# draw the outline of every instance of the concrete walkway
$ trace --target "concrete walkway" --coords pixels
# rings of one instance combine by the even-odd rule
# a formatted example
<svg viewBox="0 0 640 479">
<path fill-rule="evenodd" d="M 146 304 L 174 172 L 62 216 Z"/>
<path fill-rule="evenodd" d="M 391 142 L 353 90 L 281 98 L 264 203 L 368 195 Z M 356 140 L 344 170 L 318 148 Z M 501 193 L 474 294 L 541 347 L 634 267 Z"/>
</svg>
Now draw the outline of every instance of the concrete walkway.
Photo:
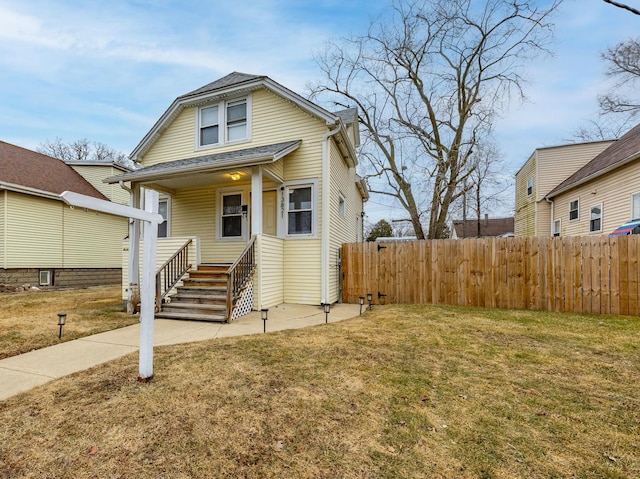
<svg viewBox="0 0 640 479">
<path fill-rule="evenodd" d="M 16 356 L 0 360 L 0 400 L 4 400 L 20 393 L 58 378 L 122 357 L 139 349 L 139 324 L 63 343 Z M 264 326 L 259 313 L 255 311 L 228 324 L 210 323 L 192 321 L 154 320 L 154 346 L 160 346 L 192 342 L 225 337 L 263 333 Z M 321 307 L 289 304 L 283 304 L 269 309 L 266 326 L 267 332 L 305 327 L 325 323 L 325 315 Z M 329 323 L 359 316 L 360 305 L 344 304 L 335 304 L 328 317 Z"/>
</svg>

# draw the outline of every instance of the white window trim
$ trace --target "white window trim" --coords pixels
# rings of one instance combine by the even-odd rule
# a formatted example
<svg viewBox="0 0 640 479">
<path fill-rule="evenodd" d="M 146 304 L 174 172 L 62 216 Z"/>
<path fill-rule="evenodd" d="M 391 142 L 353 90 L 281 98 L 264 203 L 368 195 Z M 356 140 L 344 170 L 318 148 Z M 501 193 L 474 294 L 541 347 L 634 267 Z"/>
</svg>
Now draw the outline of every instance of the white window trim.
<svg viewBox="0 0 640 479">
<path fill-rule="evenodd" d="M 528 177 L 530 178 L 527 178 L 526 190 L 527 196 L 531 196 L 533 195 L 534 185 L 534 181 L 533 177 Z M 531 188 L 531 192 L 529 192 L 529 188 Z M 531 184 L 531 186 L 528 185 Z"/>
<path fill-rule="evenodd" d="M 218 188 L 216 202 L 216 216 L 215 220 L 216 226 L 216 240 L 223 242 L 246 242 L 248 238 L 248 234 L 249 228 L 248 219 L 250 215 L 248 210 L 249 206 L 247 190 L 230 187 L 232 188 Z M 241 236 L 227 237 L 222 235 L 222 218 L 223 196 L 231 195 L 235 195 L 240 193 L 241 197 L 241 205 L 247 205 L 247 215 L 242 215 L 241 226 Z"/>
<path fill-rule="evenodd" d="M 346 198 L 342 193 L 339 193 L 338 208 L 338 212 L 340 216 L 340 217 L 345 218 L 346 216 L 347 211 Z"/>
<path fill-rule="evenodd" d="M 562 226 L 562 221 L 561 219 L 557 219 L 553 221 L 552 226 L 552 235 L 553 237 L 557 237 L 561 236 Z M 556 224 L 558 225 L 557 234 L 556 233 Z"/>
<path fill-rule="evenodd" d="M 589 233 L 601 233 L 603 230 L 603 220 L 604 214 L 603 209 L 603 205 L 601 202 L 600 204 L 596 204 L 591 206 L 589 209 Z M 592 221 L 591 217 L 593 208 L 597 208 L 598 206 L 600 209 L 600 229 L 598 230 L 591 230 L 591 221 Z"/>
<path fill-rule="evenodd" d="M 632 193 L 631 196 L 631 219 L 636 219 L 640 218 L 640 212 L 638 212 L 638 215 L 634 215 L 634 198 L 635 196 L 639 196 L 640 198 L 640 192 L 636 192 L 638 193 Z"/>
<path fill-rule="evenodd" d="M 51 284 L 51 271 L 49 270 L 40 270 L 39 273 L 39 286 L 50 286 Z M 44 282 L 43 280 L 43 273 L 45 277 L 46 278 Z"/>
<path fill-rule="evenodd" d="M 199 106 L 195 108 L 195 150 L 204 150 L 221 147 L 226 145 L 243 143 L 251 141 L 252 130 L 251 125 L 252 124 L 251 117 L 251 95 L 236 97 Z M 246 100 L 246 137 L 238 140 L 228 141 L 227 122 L 227 105 L 241 100 Z M 201 110 L 212 107 L 218 105 L 218 143 L 205 145 L 200 145 L 200 130 Z"/>
<path fill-rule="evenodd" d="M 302 179 L 304 180 L 289 181 L 284 185 L 283 198 L 284 211 L 283 214 L 284 219 L 283 224 L 283 229 L 284 237 L 288 239 L 318 239 L 318 210 L 319 206 L 318 193 L 318 179 Z M 311 234 L 288 234 L 289 193 L 290 189 L 304 188 L 302 187 L 311 187 L 312 217 Z"/>
<path fill-rule="evenodd" d="M 161 195 L 160 194 L 158 203 L 162 202 L 166 202 L 167 204 L 167 209 L 166 228 L 167 234 L 166 238 L 170 238 L 171 236 L 171 197 L 167 195 Z"/>
<path fill-rule="evenodd" d="M 575 198 L 575 199 L 569 201 L 569 221 L 572 222 L 579 221 L 580 215 L 580 203 L 579 198 Z M 574 203 L 572 202 L 577 202 L 577 215 L 575 219 L 571 219 L 571 203 Z"/>
</svg>

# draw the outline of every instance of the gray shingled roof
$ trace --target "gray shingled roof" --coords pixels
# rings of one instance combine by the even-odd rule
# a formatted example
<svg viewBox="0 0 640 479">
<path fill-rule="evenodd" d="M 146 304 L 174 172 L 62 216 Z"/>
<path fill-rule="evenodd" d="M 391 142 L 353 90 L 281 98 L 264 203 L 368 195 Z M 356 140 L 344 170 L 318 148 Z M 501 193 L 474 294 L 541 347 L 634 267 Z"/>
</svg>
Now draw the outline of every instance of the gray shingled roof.
<svg viewBox="0 0 640 479">
<path fill-rule="evenodd" d="M 357 108 L 349 108 L 332 113 L 339 117 L 345 125 L 348 125 L 357 122 L 357 112 L 358 112 Z"/>
<path fill-rule="evenodd" d="M 156 164 L 130 172 L 108 178 L 103 181 L 110 183 L 115 183 L 121 181 L 156 179 L 176 173 L 188 171 L 192 172 L 205 170 L 210 171 L 234 167 L 271 162 L 275 161 L 298 148 L 302 140 L 294 140 L 286 142 L 206 155 Z"/>
<path fill-rule="evenodd" d="M 577 171 L 566 179 L 552 190 L 547 196 L 549 198 L 598 176 L 617 167 L 621 166 L 634 159 L 640 158 L 640 124 L 633 128 Z"/>
<path fill-rule="evenodd" d="M 231 86 L 237 86 L 243 83 L 248 83 L 256 80 L 268 78 L 265 76 L 256 75 L 237 72 L 233 72 L 217 80 L 181 96 L 176 99 L 179 100 L 212 92 Z"/>
</svg>

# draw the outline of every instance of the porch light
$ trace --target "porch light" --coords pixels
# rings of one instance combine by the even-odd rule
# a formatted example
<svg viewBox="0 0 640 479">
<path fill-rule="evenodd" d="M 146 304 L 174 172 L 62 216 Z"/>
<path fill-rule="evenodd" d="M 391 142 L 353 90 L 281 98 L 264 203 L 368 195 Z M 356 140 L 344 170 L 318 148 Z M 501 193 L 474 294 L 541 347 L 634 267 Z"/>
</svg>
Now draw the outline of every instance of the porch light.
<svg viewBox="0 0 640 479">
<path fill-rule="evenodd" d="M 266 333 L 266 322 L 268 319 L 268 309 L 261 309 L 261 318 L 263 321 L 264 329 L 263 327 L 263 332 Z"/>
<path fill-rule="evenodd" d="M 359 296 L 360 314 L 361 316 L 362 312 L 365 298 L 364 296 Z"/>
<path fill-rule="evenodd" d="M 64 313 L 60 312 L 62 313 L 57 313 L 58 318 L 59 334 L 59 340 L 61 337 L 62 333 L 62 329 L 63 327 L 66 323 L 66 319 L 67 313 Z"/>
<path fill-rule="evenodd" d="M 241 177 L 241 176 L 240 172 L 230 173 L 230 178 L 234 181 L 238 181 Z"/>
<path fill-rule="evenodd" d="M 331 303 L 323 303 L 323 305 L 325 316 L 325 323 L 328 323 L 328 315 L 330 312 Z"/>
<path fill-rule="evenodd" d="M 367 293 L 368 309 L 371 310 L 372 308 L 372 293 Z"/>
</svg>

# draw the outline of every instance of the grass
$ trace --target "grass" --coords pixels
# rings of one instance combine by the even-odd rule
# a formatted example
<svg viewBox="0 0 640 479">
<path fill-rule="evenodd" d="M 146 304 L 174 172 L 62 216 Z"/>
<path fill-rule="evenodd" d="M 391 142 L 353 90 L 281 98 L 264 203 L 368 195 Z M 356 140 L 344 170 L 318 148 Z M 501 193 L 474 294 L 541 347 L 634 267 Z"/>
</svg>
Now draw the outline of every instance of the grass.
<svg viewBox="0 0 640 479">
<path fill-rule="evenodd" d="M 104 286 L 82 289 L 67 289 L 17 293 L 0 293 L 0 359 L 12 356 L 89 335 L 137 323 L 139 318 L 122 312 L 121 290 L 119 286 Z M 61 339 L 58 338 L 59 330 L 57 312 L 67 312 L 67 318 Z"/>
<path fill-rule="evenodd" d="M 0 477 L 41 478 L 276 478 L 640 478 L 640 322 L 637 318 L 571 315 L 426 306 L 385 306 L 348 321 L 304 329 L 157 348 L 152 382 L 137 383 L 137 354 L 62 379 L 0 403 Z"/>
</svg>

